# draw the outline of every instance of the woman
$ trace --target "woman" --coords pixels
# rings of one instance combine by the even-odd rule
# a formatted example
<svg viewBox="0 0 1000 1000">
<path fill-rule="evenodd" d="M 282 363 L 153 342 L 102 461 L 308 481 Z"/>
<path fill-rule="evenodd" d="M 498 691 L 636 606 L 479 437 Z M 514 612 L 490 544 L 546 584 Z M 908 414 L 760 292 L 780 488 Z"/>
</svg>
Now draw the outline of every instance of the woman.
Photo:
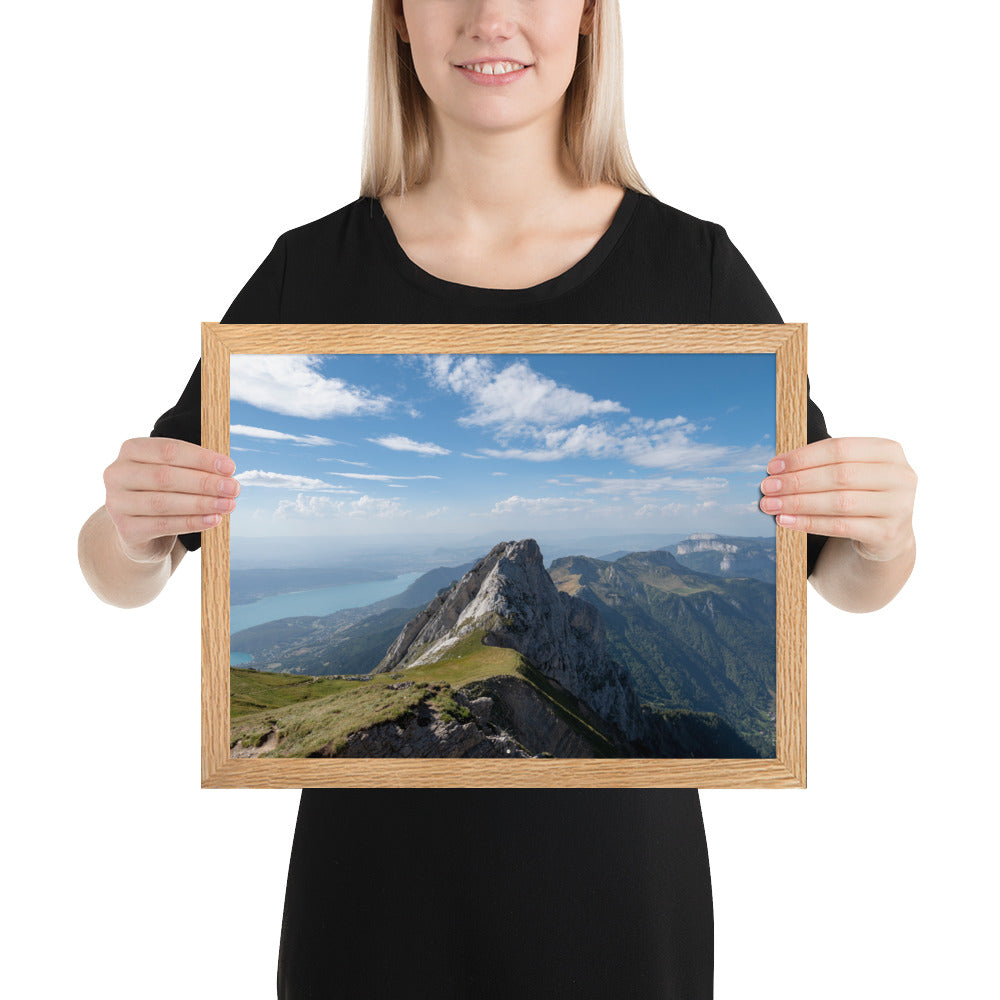
<svg viewBox="0 0 1000 1000">
<path fill-rule="evenodd" d="M 368 132 L 362 196 L 336 213 L 283 235 L 223 318 L 232 323 L 644 323 L 781 322 L 770 299 L 721 228 L 680 213 L 650 197 L 630 160 L 622 124 L 619 22 L 615 0 L 376 0 L 373 6 Z M 281 997 L 424 994 L 452 997 L 710 997 L 712 988 L 712 908 L 707 854 L 696 791 L 661 789 L 334 789 L 303 792 L 289 876 L 277 982 Z M 875 439 L 829 439 L 819 410 L 810 406 L 810 445 L 771 461 L 760 505 L 791 530 L 810 530 L 810 577 L 822 595 L 838 606 L 859 612 L 881 607 L 903 586 L 913 564 L 912 501 L 915 479 L 897 444 Z M 239 488 L 232 460 L 200 448 L 198 369 L 177 404 L 160 418 L 151 437 L 127 442 L 105 474 L 108 502 L 81 531 L 81 565 L 95 592 L 110 602 L 130 607 L 153 599 L 198 537 L 234 509 Z"/>
</svg>

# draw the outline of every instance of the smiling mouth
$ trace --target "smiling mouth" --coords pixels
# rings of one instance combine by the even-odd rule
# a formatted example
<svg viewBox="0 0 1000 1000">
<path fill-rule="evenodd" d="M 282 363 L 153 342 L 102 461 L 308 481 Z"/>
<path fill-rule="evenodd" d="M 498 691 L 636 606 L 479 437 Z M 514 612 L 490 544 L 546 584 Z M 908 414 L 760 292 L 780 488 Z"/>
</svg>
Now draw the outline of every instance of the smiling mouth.
<svg viewBox="0 0 1000 1000">
<path fill-rule="evenodd" d="M 517 71 L 526 68 L 526 64 L 508 61 L 500 61 L 496 62 L 489 62 L 470 64 L 459 64 L 459 68 L 461 68 L 484 75 L 498 76 Z"/>
</svg>

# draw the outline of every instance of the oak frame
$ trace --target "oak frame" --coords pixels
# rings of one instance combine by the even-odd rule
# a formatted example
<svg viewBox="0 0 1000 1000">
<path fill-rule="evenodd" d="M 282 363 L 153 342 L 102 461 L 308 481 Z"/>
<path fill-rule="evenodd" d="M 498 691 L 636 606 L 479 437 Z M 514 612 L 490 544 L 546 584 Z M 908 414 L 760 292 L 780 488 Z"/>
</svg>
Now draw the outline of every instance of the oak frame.
<svg viewBox="0 0 1000 1000">
<path fill-rule="evenodd" d="M 806 787 L 806 537 L 802 532 L 777 530 L 776 645 L 776 756 L 772 759 L 530 759 L 278 758 L 234 759 L 230 757 L 229 628 L 230 535 L 228 518 L 217 528 L 204 534 L 202 550 L 202 787 Z M 230 354 L 585 353 L 700 353 L 723 354 L 766 353 L 775 355 L 776 451 L 785 451 L 806 444 L 806 324 L 746 325 L 229 325 L 202 323 L 202 444 L 209 449 L 229 454 Z"/>
</svg>

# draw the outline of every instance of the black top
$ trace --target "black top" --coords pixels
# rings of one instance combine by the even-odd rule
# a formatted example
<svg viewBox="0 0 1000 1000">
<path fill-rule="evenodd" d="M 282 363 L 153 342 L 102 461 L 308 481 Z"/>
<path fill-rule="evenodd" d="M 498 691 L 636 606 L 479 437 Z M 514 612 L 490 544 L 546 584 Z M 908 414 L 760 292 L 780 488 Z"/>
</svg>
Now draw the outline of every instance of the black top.
<svg viewBox="0 0 1000 1000">
<path fill-rule="evenodd" d="M 696 789 L 312 789 L 303 791 L 290 866 L 278 969 L 279 997 L 392 996 L 598 998 L 711 998 L 713 956 L 711 891 L 707 852 Z M 563 274 L 527 289 L 485 289 L 437 279 L 407 258 L 377 200 L 362 197 L 331 215 L 283 234 L 227 311 L 223 324 L 521 323 L 630 324 L 781 323 L 773 302 L 721 226 L 691 217 L 648 196 L 628 189 L 608 230 L 586 256 Z M 152 434 L 200 442 L 200 368 L 196 368 L 178 403 L 157 421 Z M 808 441 L 828 437 L 823 416 L 809 400 Z M 810 537 L 810 573 L 824 539 Z M 198 548 L 200 534 L 181 536 L 188 549 Z"/>
</svg>

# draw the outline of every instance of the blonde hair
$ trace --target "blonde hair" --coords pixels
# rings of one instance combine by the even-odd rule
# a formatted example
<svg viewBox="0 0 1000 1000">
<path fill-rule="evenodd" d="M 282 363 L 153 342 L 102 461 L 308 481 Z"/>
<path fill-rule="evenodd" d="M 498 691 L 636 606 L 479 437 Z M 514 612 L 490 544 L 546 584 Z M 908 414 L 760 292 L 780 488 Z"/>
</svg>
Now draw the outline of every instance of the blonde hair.
<svg viewBox="0 0 1000 1000">
<path fill-rule="evenodd" d="M 428 178 L 431 159 L 431 133 L 427 94 L 419 83 L 408 44 L 400 38 L 393 17 L 393 0 L 373 0 L 369 48 L 369 69 L 360 196 L 377 198 L 400 194 Z M 577 66 L 565 96 L 564 141 L 582 187 L 608 183 L 650 194 L 631 159 L 626 135 L 623 100 L 623 52 L 618 0 L 596 0 L 592 34 L 579 36 Z"/>
</svg>

